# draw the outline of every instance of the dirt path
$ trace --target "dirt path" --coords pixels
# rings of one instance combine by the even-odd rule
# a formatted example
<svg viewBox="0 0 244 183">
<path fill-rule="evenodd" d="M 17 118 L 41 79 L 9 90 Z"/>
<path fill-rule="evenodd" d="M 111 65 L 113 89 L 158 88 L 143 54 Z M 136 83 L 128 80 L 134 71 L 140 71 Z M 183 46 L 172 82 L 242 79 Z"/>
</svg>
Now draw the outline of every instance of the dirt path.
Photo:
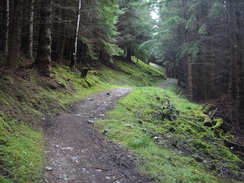
<svg viewBox="0 0 244 183">
<path fill-rule="evenodd" d="M 159 85 L 158 87 L 165 89 L 169 86 L 173 85 L 177 85 L 177 80 L 172 78 L 167 78 L 167 80 Z"/>
<path fill-rule="evenodd" d="M 127 88 L 120 88 L 91 95 L 85 99 L 75 104 L 72 108 L 72 113 L 66 113 L 64 112 L 53 118 L 46 121 L 46 127 L 47 149 L 45 153 L 47 157 L 47 163 L 45 172 L 45 182 L 50 183 L 132 183 L 136 183 L 140 182 L 145 183 L 153 182 L 137 172 L 136 168 L 137 164 L 137 160 L 129 153 L 118 145 L 105 140 L 93 127 L 94 123 L 97 119 L 101 119 L 105 118 L 104 113 L 109 110 L 111 110 L 117 100 L 128 94 L 133 89 Z"/>
</svg>

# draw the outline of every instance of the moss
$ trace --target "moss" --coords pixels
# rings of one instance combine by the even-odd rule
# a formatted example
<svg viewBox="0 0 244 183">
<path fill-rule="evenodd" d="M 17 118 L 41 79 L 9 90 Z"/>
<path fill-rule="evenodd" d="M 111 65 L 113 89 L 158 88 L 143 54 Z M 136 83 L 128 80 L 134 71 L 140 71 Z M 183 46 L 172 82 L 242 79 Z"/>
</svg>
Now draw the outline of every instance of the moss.
<svg viewBox="0 0 244 183">
<path fill-rule="evenodd" d="M 41 133 L 35 131 L 30 127 L 20 121 L 15 120 L 8 116 L 2 113 L 0 117 L 0 125 L 1 135 L 0 133 L 1 138 L 4 138 L 4 143 L 0 143 L 0 149 L 1 163 L 4 167 L 4 169 L 8 174 L 6 178 L 0 178 L 3 182 L 18 182 L 22 183 L 29 182 L 39 182 L 42 177 L 43 158 L 42 156 L 43 148 L 43 144 L 42 137 Z"/>
<path fill-rule="evenodd" d="M 202 149 L 206 149 L 207 148 L 207 144 L 198 139 L 196 139 L 192 141 L 193 146 L 197 149 L 199 150 Z"/>
<path fill-rule="evenodd" d="M 203 123 L 204 126 L 211 127 L 213 126 L 212 121 L 209 116 L 205 116 Z"/>
<path fill-rule="evenodd" d="M 0 176 L 0 182 L 3 183 L 11 183 L 13 182 L 4 177 Z"/>
<path fill-rule="evenodd" d="M 167 90 L 150 87 L 137 88 L 126 97 L 118 101 L 114 109 L 106 114 L 112 118 L 108 120 L 101 121 L 95 125 L 101 132 L 107 129 L 111 129 L 110 133 L 105 136 L 110 139 L 119 142 L 136 153 L 139 158 L 144 160 L 141 168 L 143 172 L 149 174 L 159 182 L 207 182 L 235 182 L 241 179 L 236 175 L 240 175 L 240 164 L 244 162 L 231 152 L 224 144 L 224 139 L 231 138 L 229 135 L 216 128 L 211 128 L 204 126 L 204 120 L 208 119 L 214 126 L 218 123 L 214 120 L 212 120 L 202 110 L 198 110 L 199 106 L 179 97 L 173 90 Z M 162 108 L 167 100 L 180 112 L 178 118 L 173 121 L 152 117 L 162 112 Z M 221 167 L 225 169 L 225 173 L 232 176 L 227 180 L 219 176 Z"/>
<path fill-rule="evenodd" d="M 212 106 L 211 104 L 207 104 L 202 110 L 204 114 L 209 114 L 207 113 L 211 110 Z"/>
<path fill-rule="evenodd" d="M 223 119 L 219 118 L 220 119 L 215 119 L 213 120 L 213 124 L 212 128 L 215 129 L 221 127 L 224 122 L 223 123 Z"/>
</svg>

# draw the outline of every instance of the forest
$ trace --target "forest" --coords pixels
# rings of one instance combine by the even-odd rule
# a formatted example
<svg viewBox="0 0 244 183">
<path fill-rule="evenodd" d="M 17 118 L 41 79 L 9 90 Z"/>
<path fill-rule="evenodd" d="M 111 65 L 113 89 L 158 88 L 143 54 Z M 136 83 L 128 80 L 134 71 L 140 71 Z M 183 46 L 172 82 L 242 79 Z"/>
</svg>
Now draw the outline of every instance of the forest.
<svg viewBox="0 0 244 183">
<path fill-rule="evenodd" d="M 180 90 L 180 94 L 190 101 L 212 108 L 210 118 L 220 118 L 224 121 L 221 128 L 224 132 L 233 134 L 235 140 L 227 143 L 232 146 L 243 150 L 244 110 L 244 0 L 69 0 L 0 0 L 0 61 L 0 117 L 4 119 L 15 118 L 23 120 L 33 111 L 28 108 L 22 110 L 23 102 L 30 102 L 36 116 L 41 115 L 39 111 L 48 112 L 38 97 L 31 99 L 38 88 L 35 88 L 23 98 L 22 91 L 17 90 L 23 78 L 37 85 L 44 86 L 44 81 L 53 91 L 66 89 L 67 94 L 75 93 L 75 87 L 81 83 L 83 87 L 91 87 L 100 82 L 95 78 L 98 77 L 117 86 L 118 82 L 127 83 L 121 79 L 111 79 L 114 75 L 107 69 L 106 77 L 97 70 L 108 68 L 118 73 L 123 70 L 127 74 L 135 76 L 137 80 L 136 85 L 142 86 L 151 82 L 155 84 L 162 75 L 175 79 Z M 151 74 L 151 79 L 136 70 L 135 65 L 146 68 L 150 65 L 155 65 L 164 69 L 165 75 L 156 70 L 144 71 Z M 55 78 L 67 72 L 79 75 L 79 82 L 76 77 L 74 87 L 66 83 L 71 80 L 65 76 L 57 82 Z M 1 159 L 3 155 L 0 148 L 0 177 L 12 177 L 11 172 L 4 170 L 7 166 Z M 76 101 L 80 97 L 66 98 L 54 93 L 56 99 L 62 98 L 63 103 L 57 110 L 65 109 L 64 103 Z M 10 105 L 11 100 L 6 97 L 12 94 L 20 103 L 20 109 L 16 104 Z M 56 104 L 54 99 L 48 99 L 48 94 L 41 90 L 40 94 L 50 103 Z M 0 147 L 5 144 L 5 140 L 0 135 Z M 241 181 L 236 174 L 230 178 L 237 181 Z M 205 123 L 206 126 L 215 128 L 216 125 Z M 21 85 L 28 88 L 25 81 Z M 105 89 L 105 84 L 104 88 L 97 89 L 96 92 Z M 132 64 L 129 68 L 123 64 Z M 20 114 L 16 112 L 17 108 L 21 110 Z M 171 108 L 174 114 L 178 111 Z M 31 126 L 39 126 L 30 122 Z M 184 182 L 183 178 L 177 182 Z M 224 171 L 220 174 L 229 174 Z M 19 91 L 15 96 L 14 91 Z M 91 78 L 87 77 L 92 73 Z M 11 127 L 2 127 L 7 129 Z M 243 173 L 243 164 L 241 169 Z"/>
<path fill-rule="evenodd" d="M 178 79 L 179 85 L 187 89 L 187 96 L 194 101 L 212 101 L 220 105 L 224 117 L 229 121 L 230 127 L 239 130 L 243 128 L 244 101 L 243 59 L 244 15 L 243 10 L 244 2 L 240 0 L 208 0 L 182 0 L 178 1 L 172 0 L 165 0 L 159 1 L 155 0 L 133 1 L 125 0 L 115 1 L 97 1 L 93 0 L 76 2 L 77 1 L 7 1 L 1 0 L 1 27 L 0 33 L 1 47 L 1 71 L 11 70 L 16 71 L 23 63 L 23 58 L 29 58 L 43 75 L 50 75 L 51 61 L 59 63 L 64 59 L 69 61 L 71 69 L 76 64 L 80 70 L 87 65 L 95 65 L 99 63 L 108 64 L 114 56 L 124 56 L 129 61 L 132 54 L 146 62 L 155 62 L 166 67 L 168 76 Z M 151 14 L 156 14 L 156 18 L 152 18 Z"/>
</svg>

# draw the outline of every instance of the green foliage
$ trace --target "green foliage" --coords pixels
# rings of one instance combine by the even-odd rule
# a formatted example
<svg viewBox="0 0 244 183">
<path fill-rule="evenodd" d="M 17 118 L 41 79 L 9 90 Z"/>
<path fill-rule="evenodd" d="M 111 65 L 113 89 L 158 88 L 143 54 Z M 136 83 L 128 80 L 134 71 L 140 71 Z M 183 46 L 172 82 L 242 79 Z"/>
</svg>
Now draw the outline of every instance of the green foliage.
<svg viewBox="0 0 244 183">
<path fill-rule="evenodd" d="M 199 42 L 192 42 L 190 43 L 186 43 L 182 45 L 181 50 L 180 58 L 182 58 L 187 55 L 191 55 L 192 60 L 193 59 L 196 59 L 197 58 L 197 54 L 198 54 L 200 50 L 199 46 Z"/>
<path fill-rule="evenodd" d="M 208 25 L 204 24 L 200 26 L 198 32 L 199 35 L 206 35 L 207 33 L 207 26 Z"/>
<path fill-rule="evenodd" d="M 222 4 L 224 3 L 218 0 L 217 0 L 215 1 L 214 2 L 210 10 L 209 9 L 209 13 L 208 16 L 212 18 L 217 18 L 217 16 L 221 14 L 225 8 L 224 4 Z"/>
<path fill-rule="evenodd" d="M 178 16 L 172 16 L 174 17 L 170 17 L 165 23 L 164 21 L 164 24 L 169 25 L 177 25 L 181 23 L 182 23 L 182 18 Z"/>
<path fill-rule="evenodd" d="M 144 42 L 146 42 L 151 39 L 154 27 L 154 21 L 151 16 L 150 14 L 151 14 L 150 2 L 149 2 L 145 0 L 136 0 L 134 1 L 120 1 L 120 6 L 124 12 L 124 14 L 120 16 L 120 21 L 118 25 L 118 28 L 120 32 L 120 34 L 118 37 L 119 44 L 126 50 L 129 49 L 137 56 L 139 56 L 144 59 L 147 60 L 152 53 L 154 53 L 152 49 L 148 50 L 147 47 L 142 46 L 140 47 Z"/>
<path fill-rule="evenodd" d="M 110 56 L 122 54 L 122 50 L 115 44 L 114 44 L 116 41 L 115 36 L 116 36 L 120 33 L 118 33 L 116 25 L 118 21 L 118 16 L 124 13 L 120 10 L 119 11 L 119 6 L 117 1 L 105 0 L 101 1 L 97 1 L 97 5 L 96 10 L 98 15 L 98 19 L 99 19 L 98 23 L 100 26 L 102 32 L 101 41 L 104 46 L 104 48 L 106 51 Z"/>
<path fill-rule="evenodd" d="M 116 107 L 111 111 L 107 113 L 110 119 L 101 121 L 95 125 L 102 133 L 105 129 L 111 131 L 105 135 L 108 139 L 113 140 L 122 144 L 134 152 L 143 162 L 141 167 L 141 171 L 151 176 L 158 182 L 206 182 L 236 182 L 230 179 L 226 180 L 222 177 L 218 173 L 224 168 L 226 172 L 230 172 L 233 179 L 239 179 L 244 176 L 240 171 L 240 165 L 244 162 L 240 158 L 232 153 L 228 148 L 224 146 L 223 140 L 232 138 L 229 134 L 224 134 L 221 130 L 204 126 L 204 118 L 205 114 L 199 109 L 199 105 L 190 102 L 177 96 L 174 88 L 165 90 L 157 88 L 147 87 L 138 88 L 122 99 L 118 101 Z M 177 111 L 177 118 L 172 119 L 164 118 L 157 118 L 155 114 L 163 114 L 162 109 L 169 104 L 174 106 Z"/>
</svg>

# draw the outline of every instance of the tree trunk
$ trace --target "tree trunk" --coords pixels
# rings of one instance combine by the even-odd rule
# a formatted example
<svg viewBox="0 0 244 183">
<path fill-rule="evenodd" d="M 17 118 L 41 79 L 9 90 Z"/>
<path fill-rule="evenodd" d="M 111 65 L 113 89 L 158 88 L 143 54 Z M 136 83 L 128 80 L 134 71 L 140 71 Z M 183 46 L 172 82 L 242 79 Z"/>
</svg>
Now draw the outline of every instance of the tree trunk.
<svg viewBox="0 0 244 183">
<path fill-rule="evenodd" d="M 28 0 L 26 4 L 24 4 L 24 10 L 26 11 L 23 11 L 23 16 L 22 33 L 24 35 L 20 37 L 22 38 L 21 43 L 23 52 L 27 58 L 32 58 L 33 56 L 33 29 L 34 11 L 34 0 Z"/>
<path fill-rule="evenodd" d="M 50 76 L 51 72 L 51 29 L 50 31 L 51 23 L 52 3 L 52 1 L 50 0 L 43 0 L 42 3 L 42 7 L 40 13 L 41 17 L 40 18 L 39 37 L 39 41 L 37 53 L 37 57 L 35 63 L 40 73 L 44 76 Z"/>
<path fill-rule="evenodd" d="M 192 100 L 193 98 L 193 75 L 192 66 L 193 68 L 190 56 L 188 56 L 187 61 L 188 69 L 187 73 L 188 71 L 187 83 L 187 87 L 189 99 Z"/>
<path fill-rule="evenodd" d="M 27 41 L 26 50 L 25 50 L 27 55 L 25 55 L 29 58 L 33 58 L 33 28 L 34 12 L 34 0 L 29 0 L 30 6 L 30 10 L 28 14 L 29 14 L 28 17 L 29 18 L 28 21 L 28 26 Z"/>
<path fill-rule="evenodd" d="M 76 61 L 77 53 L 78 37 L 79 33 L 80 17 L 81 4 L 81 0 L 79 0 L 78 14 L 77 19 L 77 24 L 76 28 L 75 41 L 74 50 L 75 48 L 73 55 L 73 57 L 70 63 L 70 69 L 73 70 L 74 70 L 75 65 Z"/>
<path fill-rule="evenodd" d="M 10 35 L 10 40 L 9 51 L 7 61 L 7 67 L 12 70 L 16 70 L 17 69 L 18 57 L 19 48 L 20 40 L 20 24 L 22 9 L 22 1 L 20 0 L 14 0 L 14 7 L 13 20 L 11 24 Z"/>
<path fill-rule="evenodd" d="M 126 60 L 130 62 L 131 62 L 131 59 L 132 53 L 131 49 L 127 49 Z"/>
<path fill-rule="evenodd" d="M 4 6 L 3 11 L 3 21 L 4 31 L 2 39 L 2 48 L 3 52 L 7 52 L 6 53 L 8 52 L 8 47 L 9 31 L 9 0 L 4 0 L 3 5 L 4 5 L 3 8 Z"/>
<path fill-rule="evenodd" d="M 241 32 L 242 34 L 241 23 L 241 15 L 239 11 L 236 11 L 236 21 L 237 27 L 236 25 L 237 31 L 236 29 L 237 51 L 237 60 L 236 64 L 237 72 L 237 105 L 238 111 L 241 116 L 240 121 L 244 118 L 244 87 L 243 63 L 244 59 L 243 58 L 243 54 L 242 52 L 243 48 L 242 41 L 242 37 Z"/>
</svg>

